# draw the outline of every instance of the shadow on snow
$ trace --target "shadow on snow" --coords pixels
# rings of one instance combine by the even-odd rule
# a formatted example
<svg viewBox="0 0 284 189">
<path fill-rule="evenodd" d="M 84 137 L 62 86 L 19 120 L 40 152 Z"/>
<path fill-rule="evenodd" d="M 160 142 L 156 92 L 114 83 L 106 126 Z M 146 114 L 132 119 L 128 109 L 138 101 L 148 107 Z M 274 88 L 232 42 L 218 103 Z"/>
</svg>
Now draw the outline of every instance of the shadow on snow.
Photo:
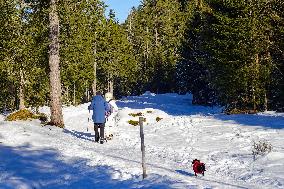
<svg viewBox="0 0 284 189">
<path fill-rule="evenodd" d="M 63 132 L 71 135 L 79 139 L 83 139 L 88 141 L 95 142 L 95 135 L 87 132 L 88 133 L 83 132 L 79 132 L 74 130 L 71 131 L 67 129 L 64 129 Z"/>
<path fill-rule="evenodd" d="M 144 94 L 144 95 L 132 97 L 132 95 L 125 100 L 118 101 L 117 103 L 120 108 L 124 108 L 126 107 L 134 109 L 142 109 L 149 108 L 158 109 L 163 111 L 170 115 L 175 116 L 187 116 L 200 114 L 201 115 L 205 115 L 214 116 L 214 118 L 224 121 L 233 121 L 239 124 L 250 126 L 258 126 L 267 128 L 278 129 L 284 129 L 284 116 L 271 115 L 259 114 L 248 114 L 230 115 L 226 115 L 221 113 L 221 107 L 209 107 L 194 105 L 191 104 L 192 99 L 192 95 L 188 94 L 187 95 L 169 94 L 157 94 L 159 95 Z"/>
<path fill-rule="evenodd" d="M 39 188 L 65 189 L 69 188 L 76 189 L 76 188 L 85 189 L 97 188 L 102 189 L 119 188 L 117 189 L 134 188 L 154 188 L 158 189 L 162 188 L 169 189 L 176 183 L 169 179 L 159 175 L 155 175 L 151 174 L 151 176 L 145 180 L 143 180 L 138 176 L 133 176 L 127 180 L 112 179 L 112 174 L 119 172 L 110 166 L 89 166 L 87 159 L 74 159 L 66 161 L 62 161 L 60 153 L 53 149 L 32 150 L 29 144 L 23 146 L 15 147 L 4 146 L 0 144 L 0 188 L 6 189 L 19 188 L 30 188 L 34 189 Z"/>
<path fill-rule="evenodd" d="M 192 95 L 188 94 L 186 95 L 182 95 L 174 94 L 170 93 L 170 94 L 146 95 L 137 96 L 133 97 L 131 96 L 129 97 L 125 100 L 118 101 L 117 104 L 120 108 L 124 108 L 126 107 L 134 109 L 139 109 L 152 108 L 161 110 L 172 116 L 181 116 L 201 114 L 207 114 L 218 113 L 220 112 L 220 108 L 216 108 L 201 106 L 196 106 L 191 104 L 192 100 Z"/>
<path fill-rule="evenodd" d="M 271 115 L 253 114 L 249 114 L 229 115 L 221 114 L 217 114 L 213 116 L 219 120 L 226 121 L 233 121 L 239 124 L 245 125 L 248 126 L 256 126 L 263 127 L 269 129 L 284 129 L 284 116 Z"/>
</svg>

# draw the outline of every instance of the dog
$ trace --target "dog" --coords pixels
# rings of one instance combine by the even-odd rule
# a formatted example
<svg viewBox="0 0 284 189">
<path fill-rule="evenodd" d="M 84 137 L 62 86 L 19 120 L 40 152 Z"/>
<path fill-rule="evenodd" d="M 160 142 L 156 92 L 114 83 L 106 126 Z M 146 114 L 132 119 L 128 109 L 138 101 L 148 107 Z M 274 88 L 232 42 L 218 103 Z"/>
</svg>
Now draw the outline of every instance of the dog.
<svg viewBox="0 0 284 189">
<path fill-rule="evenodd" d="M 201 161 L 196 159 L 192 161 L 193 170 L 195 174 L 196 177 L 198 173 L 199 174 L 202 174 L 204 177 L 204 172 L 206 171 L 205 168 L 205 164 L 201 162 L 199 162 Z"/>
</svg>

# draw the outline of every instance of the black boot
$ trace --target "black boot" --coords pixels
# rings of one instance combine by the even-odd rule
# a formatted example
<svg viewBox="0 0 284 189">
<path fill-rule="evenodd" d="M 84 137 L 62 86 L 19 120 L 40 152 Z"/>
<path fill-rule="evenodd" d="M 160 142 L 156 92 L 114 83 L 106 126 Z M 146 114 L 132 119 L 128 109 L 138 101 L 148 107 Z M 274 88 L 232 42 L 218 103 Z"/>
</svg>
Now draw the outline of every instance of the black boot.
<svg viewBox="0 0 284 189">
<path fill-rule="evenodd" d="M 100 138 L 100 144 L 103 144 L 104 142 L 104 138 Z"/>
</svg>

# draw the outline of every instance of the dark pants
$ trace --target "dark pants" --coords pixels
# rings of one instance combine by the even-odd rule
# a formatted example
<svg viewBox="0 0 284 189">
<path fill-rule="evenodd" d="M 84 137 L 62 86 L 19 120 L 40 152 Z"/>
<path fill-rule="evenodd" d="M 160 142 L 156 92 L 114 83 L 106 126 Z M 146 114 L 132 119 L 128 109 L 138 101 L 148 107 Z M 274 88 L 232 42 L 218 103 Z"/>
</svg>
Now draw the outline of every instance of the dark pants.
<svg viewBox="0 0 284 189">
<path fill-rule="evenodd" d="M 103 139 L 104 139 L 104 130 L 105 124 L 103 123 L 94 123 L 95 138 L 95 141 L 98 142 L 100 138 Z M 99 133 L 98 128 L 100 128 L 100 132 Z"/>
</svg>

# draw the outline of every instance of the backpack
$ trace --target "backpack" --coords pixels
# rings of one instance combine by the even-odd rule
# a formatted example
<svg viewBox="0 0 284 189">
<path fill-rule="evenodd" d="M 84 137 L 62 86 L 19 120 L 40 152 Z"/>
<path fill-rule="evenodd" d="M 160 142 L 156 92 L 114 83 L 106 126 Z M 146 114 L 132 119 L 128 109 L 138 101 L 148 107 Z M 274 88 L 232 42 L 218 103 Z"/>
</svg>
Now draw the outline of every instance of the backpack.
<svg viewBox="0 0 284 189">
<path fill-rule="evenodd" d="M 108 107 L 110 115 L 111 114 L 113 113 L 113 107 L 109 102 L 113 100 L 112 99 L 108 101 Z"/>
</svg>

